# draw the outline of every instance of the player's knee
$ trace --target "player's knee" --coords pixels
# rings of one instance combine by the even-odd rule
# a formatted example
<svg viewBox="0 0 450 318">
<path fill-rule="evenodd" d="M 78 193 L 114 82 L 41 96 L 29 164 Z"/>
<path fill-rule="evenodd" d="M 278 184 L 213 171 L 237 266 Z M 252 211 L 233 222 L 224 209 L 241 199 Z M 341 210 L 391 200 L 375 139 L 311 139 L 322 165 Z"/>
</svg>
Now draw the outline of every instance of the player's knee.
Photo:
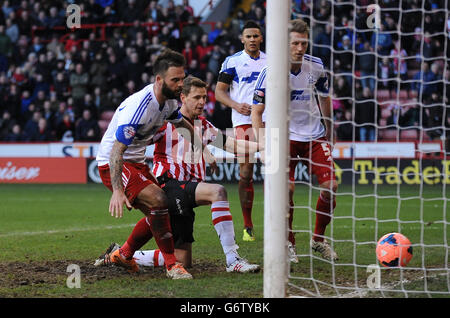
<svg viewBox="0 0 450 318">
<path fill-rule="evenodd" d="M 289 182 L 288 187 L 289 194 L 289 198 L 292 198 L 294 194 L 295 188 L 295 184 L 293 182 Z"/>
<path fill-rule="evenodd" d="M 332 181 L 326 182 L 321 185 L 322 191 L 321 189 L 321 194 L 324 198 L 329 199 L 330 199 L 334 198 L 336 191 L 337 193 L 338 186 L 336 181 L 334 180 Z"/>
<path fill-rule="evenodd" d="M 164 209 L 168 207 L 168 202 L 167 197 L 163 191 L 162 191 L 155 194 L 152 201 L 153 208 L 157 208 Z"/>
<path fill-rule="evenodd" d="M 218 201 L 227 201 L 227 192 L 224 186 L 220 185 L 216 185 L 213 190 L 213 196 L 212 200 L 213 202 Z"/>
<path fill-rule="evenodd" d="M 251 182 L 253 177 L 253 164 L 241 164 L 240 167 L 240 179 L 245 182 Z"/>
</svg>

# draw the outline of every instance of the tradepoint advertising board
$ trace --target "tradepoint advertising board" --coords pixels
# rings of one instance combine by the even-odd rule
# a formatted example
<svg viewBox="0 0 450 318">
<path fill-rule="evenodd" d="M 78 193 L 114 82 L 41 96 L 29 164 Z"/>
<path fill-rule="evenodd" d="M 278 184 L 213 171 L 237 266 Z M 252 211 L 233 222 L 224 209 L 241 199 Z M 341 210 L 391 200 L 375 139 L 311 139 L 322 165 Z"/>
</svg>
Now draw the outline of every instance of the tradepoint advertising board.
<svg viewBox="0 0 450 318">
<path fill-rule="evenodd" d="M 333 152 L 337 182 L 341 184 L 372 185 L 421 184 L 427 185 L 444 184 L 450 184 L 450 161 L 442 157 L 428 157 L 423 154 L 436 153 L 442 153 L 442 145 L 438 143 L 432 143 L 420 144 L 412 142 L 389 143 L 336 143 Z M 0 147 L 0 183 L 84 183 L 88 182 L 101 183 L 95 159 L 99 143 L 54 143 L 32 144 L 12 144 L 2 143 Z M 211 175 L 207 170 L 207 176 L 205 181 L 217 183 L 231 183 L 239 181 L 239 165 L 232 154 L 223 151 L 217 148 L 211 147 L 211 151 L 218 159 L 219 174 Z M 299 162 L 295 172 L 295 181 L 300 182 L 311 182 L 308 167 Z M 261 183 L 264 179 L 264 167 L 256 157 L 253 180 Z M 154 146 L 149 146 L 146 151 L 147 163 L 152 167 L 152 161 Z"/>
</svg>

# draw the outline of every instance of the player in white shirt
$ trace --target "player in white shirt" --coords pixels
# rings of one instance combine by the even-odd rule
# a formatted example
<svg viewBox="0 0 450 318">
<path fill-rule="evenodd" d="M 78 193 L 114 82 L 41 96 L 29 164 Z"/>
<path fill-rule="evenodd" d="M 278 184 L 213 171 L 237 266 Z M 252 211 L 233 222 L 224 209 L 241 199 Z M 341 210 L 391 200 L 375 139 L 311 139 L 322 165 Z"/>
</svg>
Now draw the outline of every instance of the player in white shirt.
<svg viewBox="0 0 450 318">
<path fill-rule="evenodd" d="M 251 264 L 239 256 L 235 240 L 234 227 L 226 189 L 222 185 L 205 182 L 206 170 L 202 156 L 197 156 L 195 160 L 191 160 L 192 153 L 190 144 L 182 135 L 178 134 L 172 123 L 166 123 L 153 138 L 155 145 L 153 173 L 167 196 L 172 230 L 174 237 L 176 259 L 186 267 L 192 267 L 192 249 L 195 214 L 194 208 L 201 205 L 211 205 L 211 220 L 218 236 L 225 255 L 227 272 L 233 272 L 246 273 L 259 271 L 259 265 Z M 254 154 L 257 150 L 257 143 L 240 140 L 225 135 L 202 116 L 207 98 L 207 84 L 198 78 L 190 76 L 185 79 L 181 96 L 182 106 L 180 111 L 184 118 L 193 124 L 205 145 L 210 144 L 234 153 L 244 153 L 248 151 Z M 136 251 L 134 257 L 138 265 L 156 267 L 165 265 L 165 260 L 158 249 L 154 250 Z M 96 266 L 110 265 L 108 254 L 120 247 L 113 243 L 108 250 L 94 262 Z M 145 223 L 145 219 L 138 221 L 137 227 Z"/>
<path fill-rule="evenodd" d="M 184 56 L 171 50 L 166 50 L 157 57 L 153 66 L 155 75 L 155 83 L 147 86 L 124 100 L 117 109 L 102 139 L 97 156 L 100 176 L 103 182 L 112 192 L 109 208 L 111 215 L 117 217 L 122 217 L 124 203 L 129 210 L 133 207 L 140 210 L 145 214 L 147 222 L 141 226 L 149 228 L 141 228 L 135 229 L 122 247 L 111 255 L 110 260 L 114 263 L 126 268 L 129 272 L 138 272 L 138 266 L 133 258 L 134 252 L 144 245 L 146 241 L 142 233 L 149 229 L 155 238 L 157 244 L 166 259 L 166 272 L 168 277 L 175 279 L 191 279 L 192 277 L 175 258 L 173 237 L 170 227 L 167 199 L 165 194 L 145 163 L 145 151 L 148 144 L 156 132 L 167 121 L 172 122 L 175 126 L 188 129 L 193 137 L 193 126 L 180 115 L 177 99 L 180 95 L 183 83 L 185 62 Z"/>
<path fill-rule="evenodd" d="M 331 98 L 328 93 L 328 81 L 321 59 L 306 54 L 309 37 L 309 28 L 302 19 L 292 20 L 289 33 L 291 66 L 290 73 L 291 100 L 289 109 L 290 113 L 289 134 L 290 141 L 289 188 L 290 209 L 289 214 L 289 253 L 291 261 L 298 262 L 295 246 L 295 237 L 292 231 L 295 179 L 295 169 L 300 161 L 308 167 L 310 172 L 317 177 L 321 190 L 316 207 L 316 221 L 314 234 L 310 242 L 313 250 L 320 253 L 324 259 L 337 260 L 338 256 L 331 248 L 330 244 L 323 238 L 327 226 L 331 220 L 332 213 L 336 205 L 335 194 L 337 190 L 337 183 L 335 177 L 333 160 L 331 155 L 334 142 L 332 105 Z M 252 123 L 259 142 L 264 141 L 264 124 L 265 120 L 264 103 L 267 67 L 261 72 L 256 85 L 254 97 L 254 104 L 252 110 Z M 316 101 L 316 94 L 318 94 L 319 106 Z"/>
<path fill-rule="evenodd" d="M 259 50 L 263 39 L 260 27 L 255 21 L 249 21 L 244 24 L 241 36 L 241 40 L 244 45 L 244 50 L 237 53 L 226 58 L 222 65 L 215 91 L 216 100 L 227 106 L 232 108 L 232 121 L 236 138 L 246 140 L 254 141 L 255 139 L 251 125 L 251 107 L 255 84 L 261 70 L 266 64 L 266 54 Z M 241 207 L 244 221 L 243 241 L 254 241 L 255 239 L 252 220 L 251 216 L 254 196 L 253 177 L 254 169 L 254 160 L 247 155 L 238 157 L 240 167 L 239 194 Z"/>
</svg>

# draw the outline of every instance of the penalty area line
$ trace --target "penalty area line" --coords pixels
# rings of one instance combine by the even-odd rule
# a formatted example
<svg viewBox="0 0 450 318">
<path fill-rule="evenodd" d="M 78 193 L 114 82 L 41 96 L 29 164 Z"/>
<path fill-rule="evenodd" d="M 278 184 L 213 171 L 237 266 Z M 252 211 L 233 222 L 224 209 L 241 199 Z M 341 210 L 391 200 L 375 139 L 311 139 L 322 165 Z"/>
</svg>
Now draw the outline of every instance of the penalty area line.
<svg viewBox="0 0 450 318">
<path fill-rule="evenodd" d="M 77 228 L 72 228 L 55 230 L 37 231 L 25 231 L 19 232 L 21 231 L 2 234 L 0 234 L 0 237 L 24 236 L 44 235 L 64 233 L 89 231 L 101 230 L 118 229 L 123 228 L 132 227 L 136 224 L 133 223 L 131 224 L 114 225 L 106 226 L 89 227 Z"/>
</svg>

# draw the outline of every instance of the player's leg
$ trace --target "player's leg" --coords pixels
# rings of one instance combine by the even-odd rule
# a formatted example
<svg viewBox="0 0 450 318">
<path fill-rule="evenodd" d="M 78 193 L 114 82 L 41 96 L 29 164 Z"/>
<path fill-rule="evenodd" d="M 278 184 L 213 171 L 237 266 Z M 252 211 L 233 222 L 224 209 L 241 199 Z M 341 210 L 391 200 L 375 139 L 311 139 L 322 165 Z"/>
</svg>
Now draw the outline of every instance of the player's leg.
<svg viewBox="0 0 450 318">
<path fill-rule="evenodd" d="M 252 220 L 252 211 L 254 196 L 253 176 L 254 168 L 254 164 L 248 155 L 238 156 L 238 160 L 240 169 L 240 178 L 238 184 L 239 197 L 244 221 L 244 226 L 243 241 L 254 241 L 255 239 Z M 242 125 L 235 128 L 235 135 L 237 139 L 252 141 L 256 141 L 251 125 Z"/>
<path fill-rule="evenodd" d="M 197 183 L 195 190 L 195 200 L 197 205 L 211 205 L 211 212 L 212 222 L 219 238 L 226 258 L 227 271 L 248 272 L 254 272 L 259 270 L 259 266 L 255 264 L 250 264 L 245 260 L 240 257 L 237 251 L 238 247 L 235 241 L 235 236 L 234 225 L 232 219 L 232 215 L 230 211 L 230 205 L 227 196 L 227 191 L 222 185 L 216 184 L 212 184 L 204 182 Z"/>
<path fill-rule="evenodd" d="M 211 212 L 212 222 L 221 242 L 222 247 L 227 259 L 227 265 L 235 260 L 237 256 L 237 246 L 235 240 L 235 233 L 226 190 L 223 186 L 216 184 L 212 184 L 201 182 L 197 186 L 195 192 L 195 200 L 198 205 L 211 205 Z"/>
<path fill-rule="evenodd" d="M 168 202 L 166 194 L 160 187 L 153 184 L 146 187 L 140 192 L 137 198 L 136 203 L 139 209 L 148 217 L 151 231 L 162 254 L 164 259 L 164 264 L 167 270 L 167 275 L 172 278 L 193 278 L 190 274 L 186 272 L 182 265 L 178 263 L 175 254 L 175 249 L 173 233 L 172 234 L 171 219 L 168 210 Z M 133 254 L 137 251 L 134 249 Z"/>
<path fill-rule="evenodd" d="M 111 254 L 111 259 L 116 261 L 120 265 L 131 268 L 134 272 L 138 267 L 133 258 L 135 252 L 146 243 L 146 239 L 150 239 L 152 234 L 166 261 L 167 275 L 175 279 L 193 278 L 176 261 L 174 253 L 174 245 L 167 205 L 167 199 L 165 193 L 159 186 L 156 180 L 150 172 L 148 165 L 144 164 L 138 164 L 124 163 L 123 174 L 125 194 L 132 205 L 143 212 L 146 217 L 140 220 L 123 246 L 117 251 Z M 102 180 L 109 177 L 103 170 L 101 173 Z"/>
<path fill-rule="evenodd" d="M 296 244 L 295 235 L 293 231 L 292 232 L 293 226 L 294 202 L 295 180 L 295 171 L 297 166 L 300 161 L 298 157 L 299 152 L 302 150 L 302 143 L 295 141 L 290 140 L 290 150 L 289 173 L 289 182 L 288 186 L 289 194 L 289 204 L 288 227 L 288 255 L 291 262 L 298 263 L 298 259 L 296 249 Z"/>
<path fill-rule="evenodd" d="M 193 233 L 195 217 L 195 212 L 192 210 L 195 205 L 195 187 L 197 183 L 168 179 L 170 180 L 164 181 L 163 190 L 167 199 L 167 205 L 170 216 L 170 225 L 172 230 L 174 246 L 174 253 L 176 260 L 186 267 L 192 267 L 192 243 L 194 242 Z M 134 257 L 139 265 L 150 266 L 163 266 L 166 262 L 165 255 L 158 250 L 142 251 L 138 251 L 134 253 Z"/>
<path fill-rule="evenodd" d="M 325 231 L 327 226 L 331 220 L 333 212 L 336 206 L 336 199 L 335 194 L 337 190 L 337 184 L 334 172 L 334 165 L 331 153 L 331 146 L 324 140 L 320 140 L 311 142 L 311 159 L 312 163 L 311 168 L 313 174 L 316 175 L 321 189 L 316 206 L 316 220 L 314 232 L 311 242 L 313 249 L 314 250 L 322 254 L 323 258 L 337 260 L 338 258 L 337 254 L 333 251 L 328 243 L 324 238 Z"/>
</svg>

